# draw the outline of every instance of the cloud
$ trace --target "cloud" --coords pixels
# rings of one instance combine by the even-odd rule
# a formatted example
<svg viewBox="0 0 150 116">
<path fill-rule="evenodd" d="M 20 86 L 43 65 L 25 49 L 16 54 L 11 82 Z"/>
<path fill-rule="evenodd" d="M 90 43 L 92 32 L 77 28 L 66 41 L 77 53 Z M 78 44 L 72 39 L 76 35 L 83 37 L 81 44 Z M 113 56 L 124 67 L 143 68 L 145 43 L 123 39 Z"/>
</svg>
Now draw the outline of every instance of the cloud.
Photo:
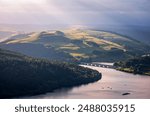
<svg viewBox="0 0 150 116">
<path fill-rule="evenodd" d="M 60 24 L 60 23 L 65 24 L 73 24 L 71 25 L 78 24 L 84 25 L 91 24 L 100 24 L 98 23 L 105 24 L 132 24 L 149 25 L 150 27 L 149 19 L 150 21 L 150 1 L 148 0 L 38 0 L 18 0 L 23 2 L 12 2 L 17 0 L 0 0 L 0 23 L 32 23 L 49 24 L 53 23 Z"/>
</svg>

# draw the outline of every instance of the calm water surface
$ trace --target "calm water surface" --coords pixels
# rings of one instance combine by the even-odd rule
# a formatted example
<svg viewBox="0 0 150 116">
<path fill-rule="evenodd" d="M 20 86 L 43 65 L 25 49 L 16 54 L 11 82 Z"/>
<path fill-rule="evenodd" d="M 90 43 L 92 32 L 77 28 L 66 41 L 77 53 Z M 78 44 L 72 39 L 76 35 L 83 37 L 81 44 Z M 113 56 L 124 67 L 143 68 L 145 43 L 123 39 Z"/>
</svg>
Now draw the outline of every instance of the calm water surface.
<svg viewBox="0 0 150 116">
<path fill-rule="evenodd" d="M 67 89 L 63 89 L 54 91 L 54 92 L 36 96 L 27 97 L 27 98 L 32 99 L 38 98 L 39 99 L 93 99 L 91 98 L 98 99 L 119 99 L 117 98 L 122 99 L 143 98 L 150 98 L 150 76 L 136 75 L 131 74 L 123 72 L 117 71 L 113 69 L 102 68 L 89 66 L 84 66 L 95 70 L 96 70 L 102 73 L 102 78 L 100 81 L 86 85 L 81 86 Z M 126 96 L 121 95 L 124 93 L 131 93 L 128 95 L 124 95 Z"/>
</svg>

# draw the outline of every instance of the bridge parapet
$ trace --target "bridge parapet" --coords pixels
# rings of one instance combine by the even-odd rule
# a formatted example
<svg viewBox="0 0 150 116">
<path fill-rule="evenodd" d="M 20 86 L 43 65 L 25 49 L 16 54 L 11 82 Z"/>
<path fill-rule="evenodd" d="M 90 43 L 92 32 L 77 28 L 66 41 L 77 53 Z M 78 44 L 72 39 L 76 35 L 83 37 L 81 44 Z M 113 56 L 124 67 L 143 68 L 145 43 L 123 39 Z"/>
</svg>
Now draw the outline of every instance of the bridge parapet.
<svg viewBox="0 0 150 116">
<path fill-rule="evenodd" d="M 94 66 L 96 67 L 109 68 L 115 69 L 116 67 L 112 65 L 109 65 L 97 63 L 81 63 L 81 65 Z"/>
</svg>

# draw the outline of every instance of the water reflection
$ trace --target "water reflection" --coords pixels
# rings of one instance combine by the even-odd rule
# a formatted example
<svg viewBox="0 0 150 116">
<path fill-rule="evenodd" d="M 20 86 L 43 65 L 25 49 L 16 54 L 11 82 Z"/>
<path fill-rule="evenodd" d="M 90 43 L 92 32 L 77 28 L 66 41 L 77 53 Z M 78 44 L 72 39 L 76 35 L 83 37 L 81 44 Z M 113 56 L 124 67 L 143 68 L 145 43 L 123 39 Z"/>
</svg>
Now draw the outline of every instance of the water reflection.
<svg viewBox="0 0 150 116">
<path fill-rule="evenodd" d="M 109 69 L 97 67 L 86 66 L 86 67 L 91 68 L 95 70 L 97 70 L 102 73 L 103 76 L 101 80 L 95 83 L 92 83 L 90 84 L 77 87 L 64 89 L 54 91 L 54 92 L 36 96 L 28 97 L 29 98 L 33 98 L 58 99 L 81 99 L 108 99 L 118 99 L 131 98 L 129 99 L 136 98 L 150 98 L 150 76 L 136 75 L 131 74 L 114 70 L 115 69 Z M 128 93 L 130 94 L 125 94 Z"/>
</svg>

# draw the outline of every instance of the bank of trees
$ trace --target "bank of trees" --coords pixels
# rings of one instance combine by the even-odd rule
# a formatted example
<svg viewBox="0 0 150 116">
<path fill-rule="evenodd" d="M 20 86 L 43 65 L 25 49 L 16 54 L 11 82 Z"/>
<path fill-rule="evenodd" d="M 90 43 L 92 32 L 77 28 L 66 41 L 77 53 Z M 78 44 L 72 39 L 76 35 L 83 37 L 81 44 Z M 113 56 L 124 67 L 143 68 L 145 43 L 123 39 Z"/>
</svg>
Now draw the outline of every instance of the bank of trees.
<svg viewBox="0 0 150 116">
<path fill-rule="evenodd" d="M 136 58 L 125 61 L 118 62 L 114 64 L 117 68 L 118 67 L 119 70 L 130 72 L 137 74 L 143 74 L 150 75 L 150 56 L 148 55 L 144 55 L 146 56 L 143 56 Z"/>
<path fill-rule="evenodd" d="M 54 61 L 50 61 L 45 59 L 39 59 L 30 57 L 16 53 L 0 49 L 0 98 L 8 98 L 21 96 L 25 96 L 39 94 L 49 92 L 59 88 L 77 86 L 77 85 L 86 84 L 92 82 L 97 81 L 101 78 L 101 74 L 99 72 L 89 69 L 81 67 L 76 65 L 63 62 Z"/>
</svg>

